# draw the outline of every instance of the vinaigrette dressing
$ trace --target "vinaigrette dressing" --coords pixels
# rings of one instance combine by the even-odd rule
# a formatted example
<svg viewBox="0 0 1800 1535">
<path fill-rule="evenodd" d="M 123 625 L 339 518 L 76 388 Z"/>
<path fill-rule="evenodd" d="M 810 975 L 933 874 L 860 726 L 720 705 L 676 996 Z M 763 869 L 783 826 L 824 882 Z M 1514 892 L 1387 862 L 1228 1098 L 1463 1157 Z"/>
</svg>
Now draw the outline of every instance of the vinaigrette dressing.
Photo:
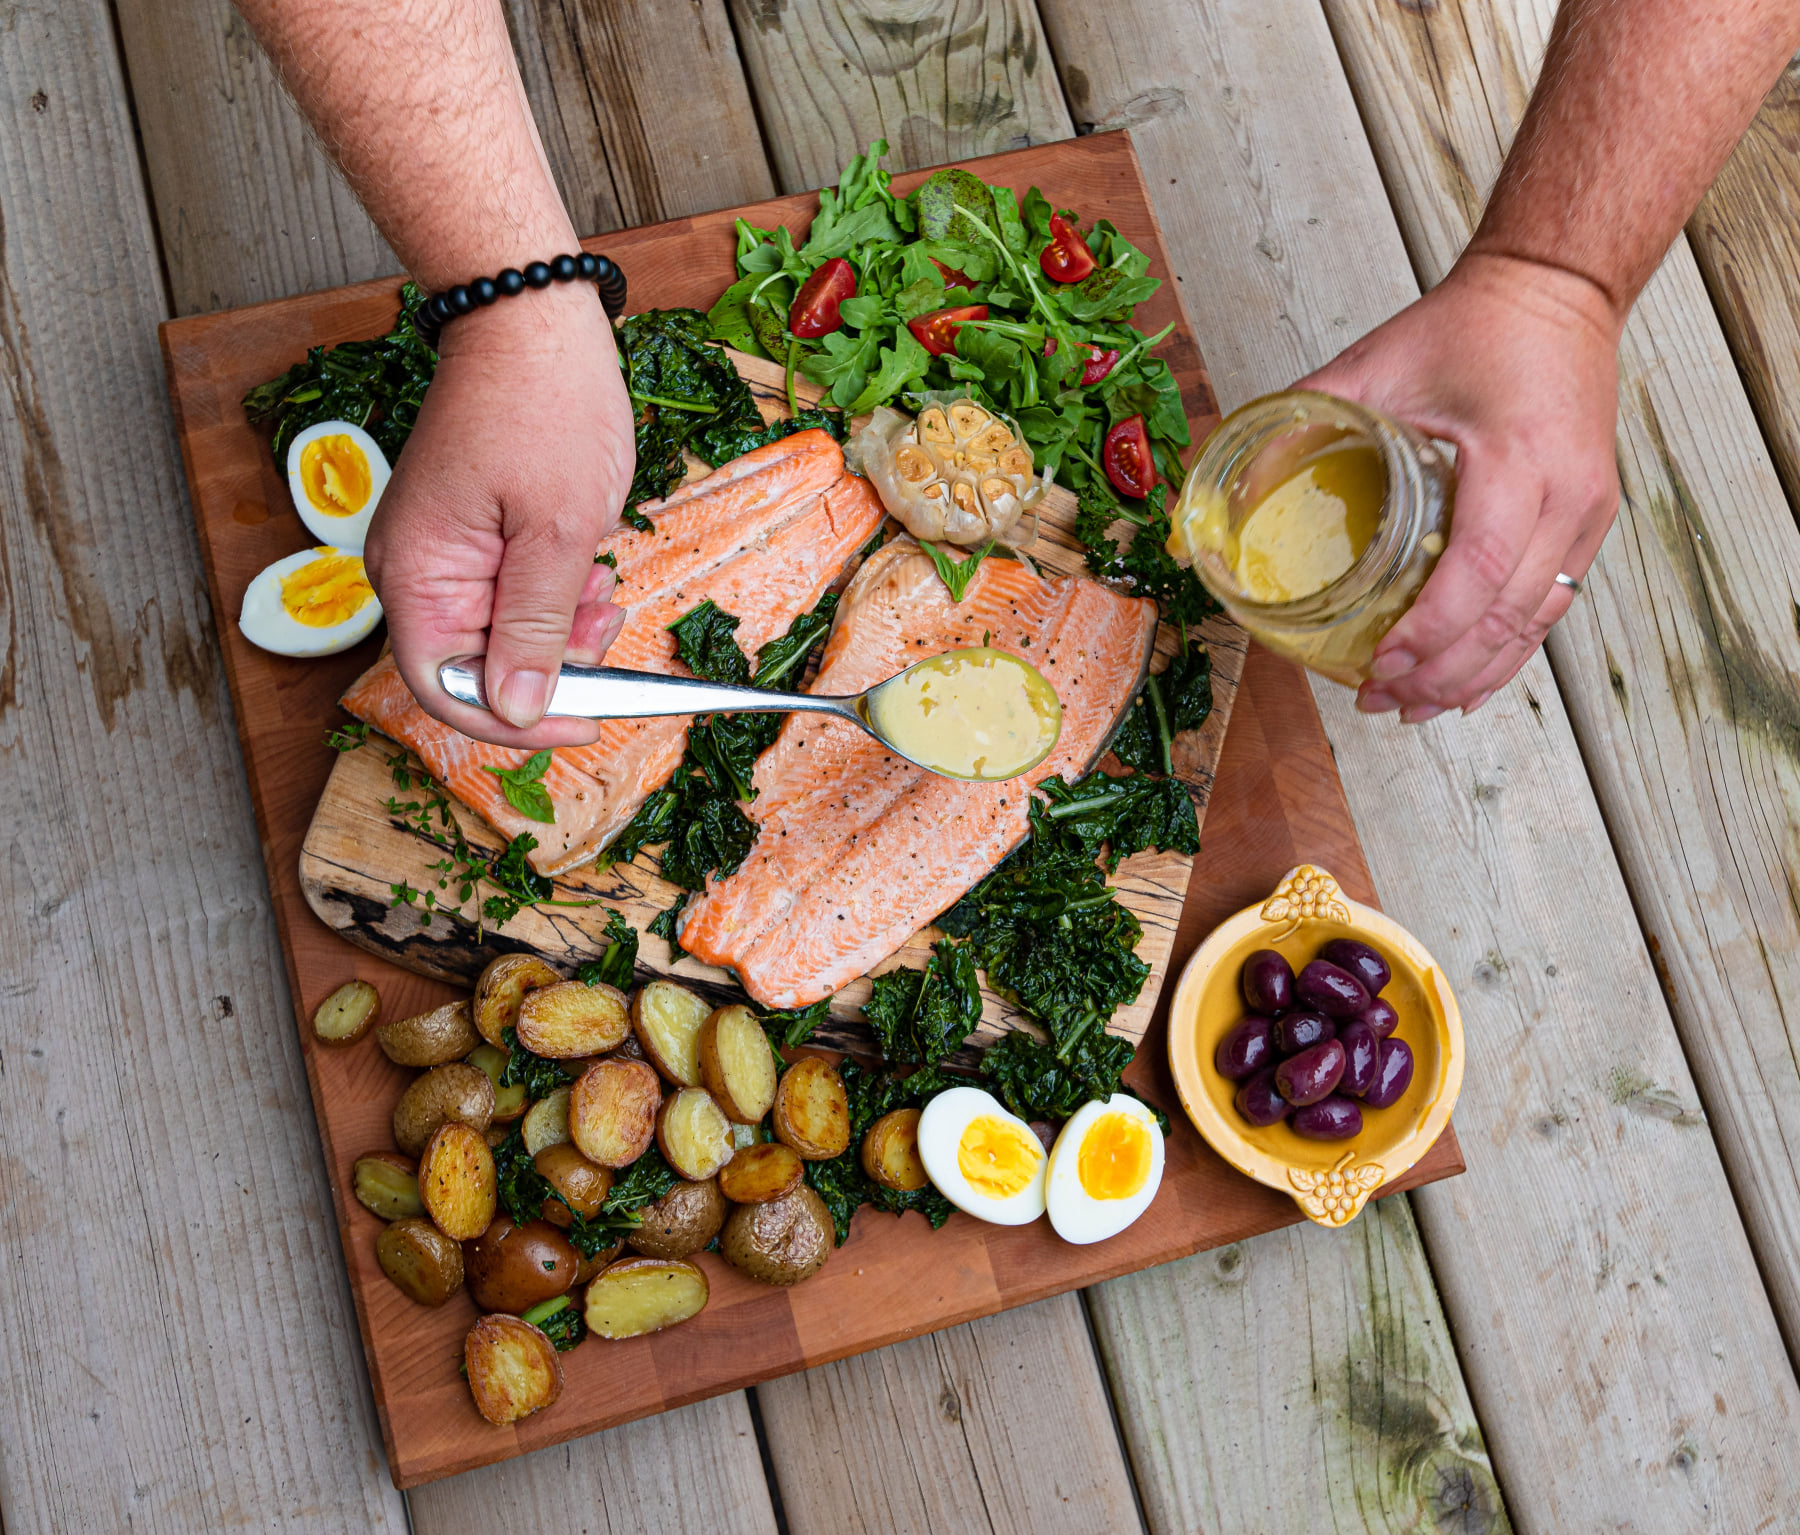
<svg viewBox="0 0 1800 1535">
<path fill-rule="evenodd" d="M 998 781 L 1017 777 L 1039 762 L 1052 749 L 1060 730 L 1060 706 L 1053 688 L 1033 666 L 1007 652 L 989 647 L 955 650 L 915 666 L 878 690 L 868 703 L 870 721 L 879 735 L 910 759 L 939 772 L 967 779 Z"/>
</svg>

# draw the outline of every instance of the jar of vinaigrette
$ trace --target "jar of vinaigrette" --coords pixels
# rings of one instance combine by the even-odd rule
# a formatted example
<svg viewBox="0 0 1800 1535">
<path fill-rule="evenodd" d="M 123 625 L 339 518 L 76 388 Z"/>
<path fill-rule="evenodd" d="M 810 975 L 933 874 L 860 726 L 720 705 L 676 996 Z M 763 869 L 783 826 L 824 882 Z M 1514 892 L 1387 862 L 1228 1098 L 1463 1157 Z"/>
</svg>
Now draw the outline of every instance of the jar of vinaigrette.
<svg viewBox="0 0 1800 1535">
<path fill-rule="evenodd" d="M 1444 549 L 1451 527 L 1455 468 L 1439 446 L 1408 425 L 1364 406 L 1316 392 L 1294 391 L 1253 400 L 1228 416 L 1204 443 L 1172 512 L 1171 554 L 1194 571 L 1234 620 L 1266 646 L 1348 686 L 1367 680 L 1376 645 L 1411 605 Z"/>
</svg>

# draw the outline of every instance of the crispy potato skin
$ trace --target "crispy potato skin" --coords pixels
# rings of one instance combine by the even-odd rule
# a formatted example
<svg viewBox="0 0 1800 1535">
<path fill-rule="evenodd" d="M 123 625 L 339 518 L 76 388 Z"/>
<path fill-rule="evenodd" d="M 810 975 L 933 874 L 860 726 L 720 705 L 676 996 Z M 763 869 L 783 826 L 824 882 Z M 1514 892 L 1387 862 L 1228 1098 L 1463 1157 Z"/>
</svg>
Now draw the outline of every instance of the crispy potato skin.
<svg viewBox="0 0 1800 1535">
<path fill-rule="evenodd" d="M 546 1147 L 570 1141 L 569 1110 L 571 1087 L 559 1087 L 533 1104 L 525 1115 L 522 1134 L 526 1149 L 534 1156 Z"/>
<path fill-rule="evenodd" d="M 420 1197 L 414 1160 L 397 1152 L 375 1151 L 357 1159 L 353 1169 L 352 1190 L 359 1203 L 374 1214 L 388 1221 L 424 1215 L 424 1207 Z"/>
<path fill-rule="evenodd" d="M 843 1153 L 848 1148 L 850 1129 L 848 1101 L 843 1082 L 835 1068 L 819 1057 L 808 1056 L 794 1063 L 782 1077 L 773 1108 L 773 1127 L 777 1138 L 806 1160 L 827 1160 Z"/>
<path fill-rule="evenodd" d="M 475 1406 L 484 1418 L 498 1426 L 506 1426 L 555 1403 L 564 1385 L 561 1364 L 551 1340 L 537 1328 L 513 1315 L 498 1314 L 480 1317 L 465 1339 L 464 1361 Z"/>
<path fill-rule="evenodd" d="M 460 1061 L 432 1068 L 413 1081 L 397 1101 L 392 1118 L 393 1139 L 401 1152 L 417 1157 L 440 1126 L 452 1120 L 483 1132 L 492 1120 L 495 1096 L 492 1080 L 479 1069 Z"/>
<path fill-rule="evenodd" d="M 481 1041 L 473 1020 L 473 1008 L 470 999 L 462 999 L 421 1014 L 380 1025 L 375 1031 L 377 1044 L 389 1059 L 402 1066 L 425 1068 L 465 1058 Z"/>
<path fill-rule="evenodd" d="M 518 1314 L 541 1302 L 564 1293 L 573 1285 L 580 1256 L 557 1228 L 540 1219 L 518 1227 L 503 1212 L 477 1237 L 465 1243 L 462 1250 L 467 1287 L 478 1308 Z"/>
<path fill-rule="evenodd" d="M 697 1182 L 714 1177 L 731 1157 L 735 1149 L 730 1122 L 714 1099 L 702 1088 L 681 1088 L 664 1102 L 657 1118 L 657 1143 L 672 1169 L 684 1179 Z"/>
<path fill-rule="evenodd" d="M 483 1232 L 494 1217 L 497 1201 L 497 1172 L 493 1155 L 482 1134 L 466 1125 L 452 1120 L 440 1127 L 426 1147 L 420 1163 L 419 1176 L 421 1195 L 427 1212 L 440 1231 L 456 1241 L 472 1240 Z"/>
<path fill-rule="evenodd" d="M 704 1023 L 698 1040 L 701 1080 L 730 1119 L 739 1124 L 758 1124 L 768 1114 L 776 1098 L 777 1070 L 762 1026 L 747 1006 L 735 1005 L 716 1009 Z"/>
<path fill-rule="evenodd" d="M 834 1226 L 824 1203 L 811 1187 L 802 1182 L 783 1198 L 771 1202 L 736 1206 L 726 1221 L 720 1240 L 720 1251 L 725 1260 L 756 1281 L 775 1286 L 793 1286 L 808 1278 L 824 1266 L 834 1247 Z"/>
<path fill-rule="evenodd" d="M 652 1141 L 662 1100 L 662 1086 L 655 1070 L 645 1062 L 606 1060 L 592 1065 L 572 1087 L 570 1103 L 570 1132 L 573 1143 L 588 1160 L 608 1168 L 623 1168 L 636 1160 Z"/>
<path fill-rule="evenodd" d="M 778 1143 L 763 1143 L 739 1148 L 718 1177 L 721 1192 L 735 1204 L 761 1204 L 782 1198 L 798 1186 L 804 1176 L 804 1163 L 792 1149 Z"/>
<path fill-rule="evenodd" d="M 497 1048 L 505 1049 L 504 1030 L 516 1026 L 520 1004 L 527 992 L 560 982 L 562 977 L 541 960 L 526 954 L 509 954 L 498 957 L 486 967 L 477 982 L 473 999 L 475 1025 L 484 1040 Z"/>
<path fill-rule="evenodd" d="M 728 1206 L 714 1178 L 701 1182 L 678 1182 L 665 1197 L 641 1209 L 639 1227 L 627 1237 L 627 1246 L 648 1257 L 672 1259 L 684 1258 L 705 1248 L 725 1223 Z"/>
<path fill-rule="evenodd" d="M 603 1338 L 622 1339 L 646 1335 L 687 1320 L 703 1310 L 709 1298 L 709 1285 L 704 1271 L 688 1261 L 642 1256 L 622 1259 L 608 1266 L 589 1285 L 585 1296 L 584 1317 L 591 1332 Z"/>
<path fill-rule="evenodd" d="M 381 1009 L 381 1000 L 375 986 L 363 980 L 352 980 L 338 987 L 324 999 L 314 1011 L 311 1022 L 316 1037 L 322 1042 L 333 1045 L 348 1045 L 358 1041 L 377 1025 Z"/>
<path fill-rule="evenodd" d="M 569 1210 L 588 1219 L 597 1215 L 614 1182 L 612 1171 L 588 1161 L 571 1142 L 559 1142 L 543 1147 L 533 1158 L 535 1168 L 551 1185 L 567 1210 L 550 1200 L 545 1201 L 544 1218 L 561 1227 L 571 1224 Z"/>
<path fill-rule="evenodd" d="M 701 1085 L 697 1038 L 711 1011 L 703 999 L 676 983 L 660 979 L 649 982 L 636 993 L 631 1006 L 632 1027 L 646 1057 L 664 1078 L 679 1086 L 693 1087 Z"/>
<path fill-rule="evenodd" d="M 467 1063 L 482 1071 L 495 1086 L 495 1102 L 491 1120 L 497 1124 L 509 1124 L 522 1116 L 529 1106 L 525 1087 L 519 1083 L 501 1087 L 500 1081 L 510 1058 L 509 1052 L 481 1042 L 468 1054 Z"/>
<path fill-rule="evenodd" d="M 591 986 L 578 981 L 561 981 L 535 989 L 523 997 L 517 1013 L 517 1039 L 528 1049 L 546 1058 L 565 1059 L 602 1054 L 619 1046 L 631 1031 L 628 1005 L 624 994 L 604 982 Z"/>
<path fill-rule="evenodd" d="M 379 1265 L 390 1280 L 410 1298 L 424 1305 L 436 1307 L 445 1303 L 463 1286 L 465 1274 L 463 1249 L 427 1220 L 413 1216 L 392 1221 L 377 1238 L 376 1253 Z"/>
<path fill-rule="evenodd" d="M 865 1133 L 861 1148 L 861 1160 L 864 1171 L 878 1185 L 898 1192 L 910 1192 L 923 1188 L 928 1180 L 924 1166 L 918 1154 L 918 1127 L 922 1111 L 914 1106 L 895 1110 L 878 1118 Z"/>
</svg>

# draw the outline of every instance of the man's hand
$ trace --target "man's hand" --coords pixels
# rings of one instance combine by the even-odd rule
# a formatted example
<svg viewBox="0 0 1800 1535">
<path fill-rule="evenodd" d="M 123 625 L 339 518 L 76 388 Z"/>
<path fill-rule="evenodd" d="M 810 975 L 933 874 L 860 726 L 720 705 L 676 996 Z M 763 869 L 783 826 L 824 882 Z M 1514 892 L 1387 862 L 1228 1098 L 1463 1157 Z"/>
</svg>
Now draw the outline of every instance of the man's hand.
<svg viewBox="0 0 1800 1535">
<path fill-rule="evenodd" d="M 539 721 L 563 659 L 598 664 L 619 625 L 612 568 L 593 562 L 598 539 L 615 525 L 634 470 L 633 418 L 607 321 L 592 286 L 573 285 L 522 294 L 451 322 L 443 331 L 438 371 L 370 530 L 365 561 L 386 613 L 396 663 L 426 711 L 474 737 L 514 746 L 574 745 L 594 740 L 598 726 L 576 718 Z M 451 699 L 438 682 L 442 662 L 484 652 L 490 713 Z"/>
<path fill-rule="evenodd" d="M 1528 260 L 1470 253 L 1433 290 L 1299 384 L 1375 407 L 1457 447 L 1457 485 L 1450 543 L 1414 605 L 1382 641 L 1357 705 L 1368 713 L 1400 709 L 1404 723 L 1422 723 L 1449 708 L 1475 709 L 1518 671 L 1574 596 L 1555 576 L 1585 574 L 1618 510 L 1616 465 L 1617 351 L 1622 321 L 1603 291 L 1585 278 Z"/>
</svg>

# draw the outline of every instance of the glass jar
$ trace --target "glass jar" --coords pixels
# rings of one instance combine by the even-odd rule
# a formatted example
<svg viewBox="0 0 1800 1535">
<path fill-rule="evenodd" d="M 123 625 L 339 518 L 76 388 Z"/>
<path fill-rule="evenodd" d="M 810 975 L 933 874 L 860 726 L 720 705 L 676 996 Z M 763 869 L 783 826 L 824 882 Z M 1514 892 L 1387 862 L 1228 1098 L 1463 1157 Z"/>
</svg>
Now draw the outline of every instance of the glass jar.
<svg viewBox="0 0 1800 1535">
<path fill-rule="evenodd" d="M 1253 400 L 1228 416 L 1204 443 L 1172 512 L 1171 554 L 1193 567 L 1203 584 L 1236 622 L 1267 647 L 1348 686 L 1367 680 L 1376 645 L 1412 604 L 1444 548 L 1451 528 L 1455 469 L 1443 449 L 1415 429 L 1376 410 L 1317 392 L 1294 391 Z M 1372 447 L 1380 459 L 1380 517 L 1368 541 L 1342 574 L 1309 595 L 1285 601 L 1257 600 L 1244 586 L 1238 532 L 1274 489 L 1290 481 L 1327 454 L 1354 447 Z"/>
</svg>

